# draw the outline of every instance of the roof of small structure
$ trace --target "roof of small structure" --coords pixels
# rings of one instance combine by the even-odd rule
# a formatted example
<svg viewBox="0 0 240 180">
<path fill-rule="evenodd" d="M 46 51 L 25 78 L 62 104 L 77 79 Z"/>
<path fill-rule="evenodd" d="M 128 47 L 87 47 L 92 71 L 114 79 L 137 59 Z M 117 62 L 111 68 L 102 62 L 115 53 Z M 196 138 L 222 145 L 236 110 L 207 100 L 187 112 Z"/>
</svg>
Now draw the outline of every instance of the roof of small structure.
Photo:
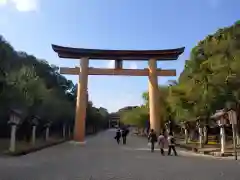
<svg viewBox="0 0 240 180">
<path fill-rule="evenodd" d="M 15 114 L 15 115 L 20 117 L 24 114 L 23 113 L 22 111 L 18 109 L 12 109 L 14 108 L 10 109 L 10 112 Z"/>
<path fill-rule="evenodd" d="M 217 119 L 227 113 L 224 111 L 219 111 L 217 112 L 210 117 L 213 119 Z"/>
<path fill-rule="evenodd" d="M 154 58 L 158 60 L 176 60 L 184 51 L 185 47 L 178 48 L 174 49 L 158 50 L 110 50 L 90 49 L 79 48 L 65 47 L 56 45 L 52 45 L 53 50 L 57 53 L 60 58 L 64 58 L 77 59 L 84 57 L 88 57 L 90 59 L 112 60 L 118 60 L 116 59 L 125 60 L 148 60 L 152 58 Z"/>
<path fill-rule="evenodd" d="M 220 109 L 222 110 L 217 110 L 216 113 L 211 116 L 211 118 L 217 120 L 223 116 L 226 118 L 228 117 L 226 116 L 226 117 L 223 115 L 228 115 L 227 114 L 229 110 L 227 109 Z"/>
</svg>

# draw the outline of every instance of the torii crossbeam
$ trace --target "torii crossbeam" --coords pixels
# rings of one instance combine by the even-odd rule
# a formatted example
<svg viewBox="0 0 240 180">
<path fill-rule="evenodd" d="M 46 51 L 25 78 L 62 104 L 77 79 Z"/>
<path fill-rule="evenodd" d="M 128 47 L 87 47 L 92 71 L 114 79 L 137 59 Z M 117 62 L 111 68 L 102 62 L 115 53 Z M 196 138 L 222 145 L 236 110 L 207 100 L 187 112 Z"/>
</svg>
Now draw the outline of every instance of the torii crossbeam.
<svg viewBox="0 0 240 180">
<path fill-rule="evenodd" d="M 184 51 L 184 47 L 175 49 L 159 50 L 146 50 L 142 51 L 138 50 L 133 51 L 129 50 L 110 50 L 88 49 L 75 48 L 52 45 L 53 50 L 58 53 L 59 58 L 63 58 L 80 59 L 80 67 L 71 68 L 65 67 L 60 68 L 60 74 L 78 75 L 79 77 L 77 95 L 76 112 L 75 121 L 74 136 L 74 140 L 80 143 L 85 143 L 85 119 L 86 115 L 87 95 L 88 79 L 88 75 L 110 75 L 133 76 L 149 76 L 149 100 L 150 122 L 151 129 L 154 129 L 158 134 L 162 128 L 160 121 L 160 111 L 158 80 L 158 76 L 176 76 L 176 70 L 163 70 L 157 68 L 157 60 L 176 60 Z M 148 60 L 148 69 L 122 69 L 123 60 Z M 115 69 L 93 68 L 89 67 L 89 59 L 94 60 L 94 59 L 103 60 L 115 60 Z"/>
</svg>

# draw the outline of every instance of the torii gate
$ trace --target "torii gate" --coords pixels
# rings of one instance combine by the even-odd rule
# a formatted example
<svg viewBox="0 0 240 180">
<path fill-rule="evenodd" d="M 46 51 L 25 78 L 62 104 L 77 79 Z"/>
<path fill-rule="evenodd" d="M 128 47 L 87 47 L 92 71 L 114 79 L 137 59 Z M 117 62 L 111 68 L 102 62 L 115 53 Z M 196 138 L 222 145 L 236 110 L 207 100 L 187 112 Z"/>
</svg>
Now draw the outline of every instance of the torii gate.
<svg viewBox="0 0 240 180">
<path fill-rule="evenodd" d="M 159 50 L 110 50 L 88 49 L 65 47 L 60 46 L 56 45 L 52 45 L 53 50 L 57 53 L 60 58 L 80 59 L 80 67 L 71 68 L 65 67 L 60 68 L 60 73 L 63 74 L 74 75 L 78 75 L 79 77 L 77 95 L 76 112 L 75 121 L 74 136 L 74 140 L 80 143 L 85 143 L 85 119 L 86 115 L 87 95 L 88 79 L 88 75 L 111 75 L 134 76 L 149 76 L 149 97 L 150 119 L 150 127 L 158 133 L 161 129 L 160 116 L 160 112 L 158 80 L 158 76 L 176 76 L 176 70 L 163 70 L 157 68 L 157 60 L 177 60 L 179 56 L 184 52 L 184 47 L 175 49 Z M 123 60 L 144 60 L 148 61 L 148 69 L 122 69 Z M 94 60 L 115 60 L 115 69 L 99 68 L 93 68 L 89 67 L 89 59 Z"/>
</svg>

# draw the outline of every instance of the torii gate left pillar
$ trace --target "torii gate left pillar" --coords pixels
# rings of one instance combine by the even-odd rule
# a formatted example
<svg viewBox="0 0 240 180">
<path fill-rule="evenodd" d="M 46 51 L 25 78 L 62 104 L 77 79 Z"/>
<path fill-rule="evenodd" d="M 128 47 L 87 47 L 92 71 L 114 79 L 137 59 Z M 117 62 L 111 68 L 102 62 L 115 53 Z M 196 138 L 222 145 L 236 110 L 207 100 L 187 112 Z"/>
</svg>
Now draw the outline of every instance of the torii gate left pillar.
<svg viewBox="0 0 240 180">
<path fill-rule="evenodd" d="M 76 112 L 75 120 L 74 133 L 74 139 L 76 142 L 85 143 L 85 126 L 86 122 L 85 121 L 86 117 L 87 99 L 87 95 L 88 77 L 88 72 L 89 58 L 82 58 L 80 61 L 80 65 L 81 71 L 79 71 L 78 85 L 77 92 Z"/>
</svg>

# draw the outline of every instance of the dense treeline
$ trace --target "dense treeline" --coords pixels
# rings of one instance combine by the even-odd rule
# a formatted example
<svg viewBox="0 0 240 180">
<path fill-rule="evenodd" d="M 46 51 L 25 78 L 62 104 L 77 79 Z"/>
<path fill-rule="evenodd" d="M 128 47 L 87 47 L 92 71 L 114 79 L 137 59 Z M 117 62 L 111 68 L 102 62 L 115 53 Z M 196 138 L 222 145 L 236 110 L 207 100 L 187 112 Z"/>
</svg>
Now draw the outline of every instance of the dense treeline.
<svg viewBox="0 0 240 180">
<path fill-rule="evenodd" d="M 160 96 L 161 110 L 161 119 L 165 120 L 165 121 L 170 119 L 178 122 L 194 120 L 198 117 L 203 117 L 207 122 L 212 114 L 217 110 L 225 108 L 228 103 L 239 110 L 240 90 L 240 45 L 240 22 L 236 22 L 233 26 L 220 29 L 215 33 L 206 37 L 206 38 L 198 43 L 192 50 L 189 59 L 186 60 L 184 69 L 179 78 L 178 81 L 173 81 L 167 86 L 160 86 L 161 98 Z M 148 108 L 148 91 L 142 94 L 145 101 L 145 106 L 139 107 L 138 111 L 134 109 L 134 111 L 148 112 L 144 110 Z M 135 122 L 142 126 L 142 116 L 135 115 Z M 126 117 L 130 114 L 128 112 L 124 118 L 124 122 L 133 121 Z"/>
<path fill-rule="evenodd" d="M 76 92 L 77 87 L 72 81 L 68 80 L 63 76 L 59 74 L 58 69 L 55 65 L 51 65 L 46 61 L 37 58 L 24 52 L 18 52 L 0 35 L 0 133 L 1 137 L 9 136 L 9 126 L 7 123 L 9 119 L 9 114 L 11 109 L 16 109 L 21 112 L 22 122 L 18 131 L 22 136 L 26 135 L 29 124 L 31 124 L 32 117 L 36 115 L 40 117 L 40 122 L 38 126 L 43 128 L 46 123 L 51 122 L 52 124 L 52 131 L 61 132 L 60 127 L 64 124 L 73 128 L 74 118 L 75 112 Z M 103 108 L 95 108 L 89 101 L 87 111 L 87 116 L 86 120 L 88 129 L 90 128 L 94 130 L 108 126 L 107 125 L 108 111 Z M 41 128 L 37 129 L 41 132 Z"/>
</svg>

